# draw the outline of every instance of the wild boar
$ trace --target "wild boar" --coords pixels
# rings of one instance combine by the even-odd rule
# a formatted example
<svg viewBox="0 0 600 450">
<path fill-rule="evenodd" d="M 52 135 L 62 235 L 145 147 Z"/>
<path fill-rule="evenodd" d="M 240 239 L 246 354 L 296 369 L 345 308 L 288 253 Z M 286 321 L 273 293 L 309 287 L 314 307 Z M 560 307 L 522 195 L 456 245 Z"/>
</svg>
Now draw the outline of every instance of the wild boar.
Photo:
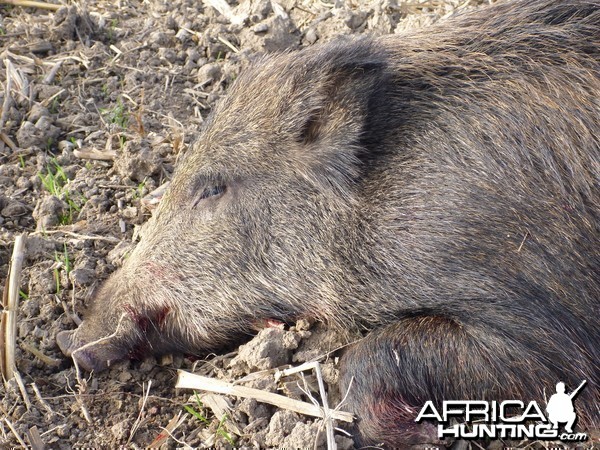
<svg viewBox="0 0 600 450">
<path fill-rule="evenodd" d="M 260 320 L 271 319 L 290 322 L 306 316 L 334 326 L 364 330 L 366 337 L 349 349 L 342 361 L 342 389 L 350 388 L 348 406 L 358 417 L 362 442 L 395 446 L 438 439 L 430 425 L 414 423 L 418 410 L 427 400 L 438 404 L 447 399 L 544 399 L 544 391 L 560 381 L 574 387 L 584 378 L 590 383 L 577 400 L 580 427 L 598 427 L 600 336 L 600 4 L 595 1 L 530 0 L 506 2 L 450 19 L 430 28 L 377 38 L 344 39 L 292 53 L 266 56 L 243 73 L 211 114 L 198 141 L 178 164 L 169 189 L 135 251 L 101 288 L 79 329 L 57 335 L 58 346 L 87 369 L 101 370 L 113 361 L 139 354 L 173 352 L 202 353 L 242 339 Z"/>
</svg>

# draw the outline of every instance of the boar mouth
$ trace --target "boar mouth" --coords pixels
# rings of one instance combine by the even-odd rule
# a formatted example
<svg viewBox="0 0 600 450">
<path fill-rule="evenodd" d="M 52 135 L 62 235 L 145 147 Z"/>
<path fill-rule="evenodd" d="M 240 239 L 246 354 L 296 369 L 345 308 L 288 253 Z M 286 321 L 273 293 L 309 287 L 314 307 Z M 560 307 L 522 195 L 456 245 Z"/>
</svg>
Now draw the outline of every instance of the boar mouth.
<svg viewBox="0 0 600 450">
<path fill-rule="evenodd" d="M 80 341 L 77 336 L 77 330 L 62 331 L 57 334 L 56 339 L 57 345 L 64 354 L 73 358 L 77 365 L 85 370 L 98 372 L 107 369 L 113 363 L 127 358 L 128 354 L 127 347 L 119 344 L 115 342 L 114 338 L 101 339 L 87 344 Z"/>
</svg>

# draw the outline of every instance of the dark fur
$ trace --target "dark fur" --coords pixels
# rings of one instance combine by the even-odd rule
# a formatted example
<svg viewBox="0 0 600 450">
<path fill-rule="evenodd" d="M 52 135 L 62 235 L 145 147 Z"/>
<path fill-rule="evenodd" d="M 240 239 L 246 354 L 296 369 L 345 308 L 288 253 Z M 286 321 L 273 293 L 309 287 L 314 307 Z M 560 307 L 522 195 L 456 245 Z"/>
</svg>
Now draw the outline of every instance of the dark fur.
<svg viewBox="0 0 600 450">
<path fill-rule="evenodd" d="M 432 441 L 431 429 L 414 425 L 417 410 L 429 399 L 545 399 L 544 392 L 562 380 L 572 389 L 584 378 L 590 383 L 576 400 L 580 427 L 599 427 L 600 306 L 600 3 L 593 1 L 524 1 L 505 2 L 424 30 L 376 39 L 346 40 L 264 60 L 241 76 L 214 112 L 200 140 L 179 165 L 169 191 L 136 251 L 104 286 L 93 311 L 76 334 L 60 334 L 59 345 L 88 368 L 102 368 L 143 342 L 153 351 L 206 351 L 236 339 L 264 317 L 290 321 L 308 315 L 335 325 L 374 330 L 344 356 L 342 371 L 342 389 L 354 379 L 348 400 L 365 442 L 384 442 L 389 445 Z M 117 338 L 76 351 L 83 344 L 107 335 L 106 322 L 115 324 L 123 317 Z M 222 196 L 203 198 L 203 191 L 216 186 L 227 186 Z"/>
</svg>

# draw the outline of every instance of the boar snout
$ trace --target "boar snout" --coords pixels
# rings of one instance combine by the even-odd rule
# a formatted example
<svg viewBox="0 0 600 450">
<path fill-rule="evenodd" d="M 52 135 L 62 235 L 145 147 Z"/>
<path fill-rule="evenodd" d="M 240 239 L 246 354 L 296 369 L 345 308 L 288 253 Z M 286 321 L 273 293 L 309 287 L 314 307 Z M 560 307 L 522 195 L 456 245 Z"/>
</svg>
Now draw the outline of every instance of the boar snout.
<svg viewBox="0 0 600 450">
<path fill-rule="evenodd" d="M 129 352 L 121 345 L 115 342 L 114 338 L 101 339 L 95 342 L 87 343 L 83 342 L 79 339 L 77 329 L 70 331 L 63 331 L 57 334 L 56 339 L 58 346 L 65 355 L 70 356 L 75 360 L 80 367 L 88 371 L 93 371 L 98 372 L 107 369 L 111 363 L 125 359 Z"/>
</svg>

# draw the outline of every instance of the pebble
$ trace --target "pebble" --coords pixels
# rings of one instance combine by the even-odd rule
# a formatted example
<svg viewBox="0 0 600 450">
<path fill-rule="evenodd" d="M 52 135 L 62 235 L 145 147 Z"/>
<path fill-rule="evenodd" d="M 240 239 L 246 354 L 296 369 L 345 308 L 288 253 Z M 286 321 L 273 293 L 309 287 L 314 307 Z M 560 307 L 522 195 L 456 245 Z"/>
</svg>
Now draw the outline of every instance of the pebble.
<svg viewBox="0 0 600 450">
<path fill-rule="evenodd" d="M 308 29 L 305 35 L 305 41 L 312 45 L 313 44 L 318 40 L 318 37 L 315 29 L 313 28 L 309 28 L 311 29 Z"/>
</svg>

